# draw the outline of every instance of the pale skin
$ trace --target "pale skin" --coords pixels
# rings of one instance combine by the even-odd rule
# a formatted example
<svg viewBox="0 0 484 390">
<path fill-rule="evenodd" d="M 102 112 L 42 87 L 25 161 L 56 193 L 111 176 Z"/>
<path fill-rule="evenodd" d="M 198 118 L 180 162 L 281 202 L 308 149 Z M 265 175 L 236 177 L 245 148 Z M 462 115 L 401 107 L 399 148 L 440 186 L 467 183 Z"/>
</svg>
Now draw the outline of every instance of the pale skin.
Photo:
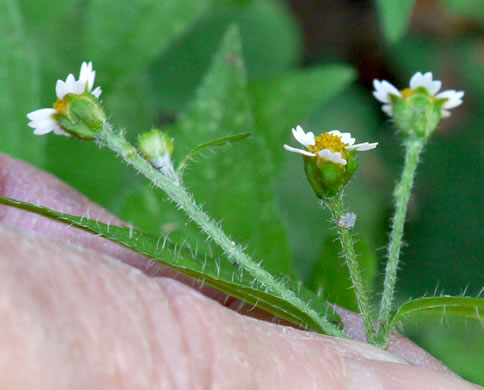
<svg viewBox="0 0 484 390">
<path fill-rule="evenodd" d="M 147 259 L 94 236 L 31 214 L 0 206 L 0 389 L 335 389 L 481 389 L 459 378 L 437 361 L 403 337 L 395 335 L 388 352 L 357 341 L 335 339 L 254 318 L 270 318 L 255 309 L 243 316 L 230 308 L 239 308 L 239 302 L 227 301 L 222 294 L 207 288 L 200 291 L 188 280 L 150 263 Z M 0 195 L 40 204 L 70 213 L 119 224 L 118 220 L 55 178 L 0 153 Z M 343 312 L 345 325 L 352 336 L 361 340 L 362 328 L 356 316 Z"/>
</svg>

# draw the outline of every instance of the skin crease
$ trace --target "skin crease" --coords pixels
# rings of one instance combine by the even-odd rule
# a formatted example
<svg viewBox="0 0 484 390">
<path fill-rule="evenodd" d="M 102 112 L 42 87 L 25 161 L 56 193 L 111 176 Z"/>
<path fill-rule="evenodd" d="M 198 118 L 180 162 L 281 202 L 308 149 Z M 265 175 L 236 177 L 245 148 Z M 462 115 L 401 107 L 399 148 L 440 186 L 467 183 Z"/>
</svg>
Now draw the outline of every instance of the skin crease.
<svg viewBox="0 0 484 390">
<path fill-rule="evenodd" d="M 226 301 L 225 296 L 205 286 L 201 292 L 191 287 L 192 282 L 151 263 L 145 258 L 107 241 L 29 213 L 0 206 L 0 367 L 0 389 L 7 389 L 273 389 L 473 389 L 482 388 L 460 379 L 418 347 L 396 333 L 387 352 L 357 341 L 342 340 L 303 331 L 242 315 L 220 304 Z M 116 224 L 122 223 L 56 179 L 26 164 L 0 154 L 0 195 L 36 203 L 77 215 L 85 215 Z M 362 341 L 360 319 L 352 313 L 341 311 L 348 334 Z M 261 318 L 268 318 L 256 309 L 246 313 Z M 226 305 L 235 308 L 240 304 L 232 300 Z"/>
</svg>

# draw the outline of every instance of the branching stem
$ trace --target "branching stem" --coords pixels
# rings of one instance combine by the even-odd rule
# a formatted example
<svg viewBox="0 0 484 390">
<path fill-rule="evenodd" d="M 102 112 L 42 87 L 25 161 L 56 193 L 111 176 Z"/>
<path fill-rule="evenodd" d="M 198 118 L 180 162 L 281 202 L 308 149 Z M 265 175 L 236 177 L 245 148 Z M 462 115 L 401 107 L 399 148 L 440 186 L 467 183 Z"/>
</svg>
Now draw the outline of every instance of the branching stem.
<svg viewBox="0 0 484 390">
<path fill-rule="evenodd" d="M 217 244 L 223 249 L 227 256 L 235 261 L 256 279 L 260 282 L 273 294 L 297 307 L 323 330 L 328 335 L 340 337 L 347 337 L 343 331 L 329 321 L 322 315 L 311 308 L 291 291 L 286 288 L 269 273 L 263 269 L 246 254 L 240 245 L 231 240 L 215 222 L 196 204 L 194 199 L 184 188 L 181 180 L 173 180 L 174 171 L 167 174 L 154 168 L 151 164 L 138 154 L 137 150 L 127 141 L 121 133 L 115 132 L 107 122 L 104 127 L 96 136 L 97 143 L 107 147 L 119 155 L 130 165 L 146 177 L 156 186 L 164 191 L 169 197 L 176 204 Z"/>
</svg>

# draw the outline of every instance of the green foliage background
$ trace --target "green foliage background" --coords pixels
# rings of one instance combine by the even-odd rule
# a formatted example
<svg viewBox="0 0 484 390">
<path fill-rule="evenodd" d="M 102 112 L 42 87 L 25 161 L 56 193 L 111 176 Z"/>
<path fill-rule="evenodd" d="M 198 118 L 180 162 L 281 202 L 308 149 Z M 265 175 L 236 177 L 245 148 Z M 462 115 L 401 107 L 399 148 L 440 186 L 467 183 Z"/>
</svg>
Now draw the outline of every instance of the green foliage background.
<svg viewBox="0 0 484 390">
<path fill-rule="evenodd" d="M 93 60 L 106 108 L 113 122 L 126 129 L 130 138 L 152 127 L 162 127 L 175 138 L 178 159 L 196 144 L 229 134 L 252 132 L 251 139 L 200 157 L 186 172 L 186 181 L 196 197 L 236 240 L 242 243 L 274 273 L 289 274 L 340 305 L 356 309 L 326 215 L 320 209 L 304 177 L 300 156 L 283 152 L 282 143 L 291 142 L 290 129 L 301 123 L 306 130 L 321 132 L 333 129 L 349 131 L 360 141 L 379 141 L 380 147 L 374 152 L 360 154 L 360 170 L 348 187 L 346 203 L 358 216 L 356 231 L 368 287 L 378 292 L 384 253 L 385 244 L 391 210 L 391 191 L 402 164 L 400 141 L 371 95 L 371 78 L 387 78 L 403 89 L 414 72 L 431 70 L 447 89 L 465 90 L 464 106 L 454 110 L 451 118 L 443 122 L 427 148 L 411 205 L 397 299 L 401 300 L 436 293 L 479 295 L 484 278 L 481 218 L 482 144 L 478 141 L 481 130 L 484 87 L 482 76 L 482 31 L 484 20 L 477 1 L 447 0 L 439 5 L 444 23 L 449 24 L 445 37 L 417 26 L 419 0 L 412 19 L 412 1 L 375 1 L 371 14 L 375 25 L 372 50 L 365 53 L 367 62 L 380 62 L 381 74 L 352 60 L 332 45 L 316 48 L 307 45 L 308 35 L 304 35 L 304 17 L 298 18 L 287 2 L 272 0 L 181 0 L 120 2 L 113 0 L 0 0 L 0 150 L 47 170 L 73 185 L 93 200 L 145 230 L 158 235 L 169 232 L 173 240 L 201 246 L 208 245 L 198 231 L 177 211 L 109 152 L 93 145 L 62 137 L 34 137 L 27 126 L 26 113 L 55 102 L 55 81 L 79 70 L 82 60 Z M 484 384 L 484 376 L 475 368 L 484 366 L 482 348 L 470 349 L 468 344 L 483 345 L 483 329 L 454 321 L 450 324 L 423 323 L 403 329 L 406 333 L 468 379 Z M 223 47 L 223 36 L 231 25 L 237 25 L 241 36 Z M 377 14 L 381 19 L 381 33 L 376 33 Z M 355 23 L 348 12 L 346 23 Z M 320 20 L 321 25 L 333 23 L 329 20 Z"/>
</svg>

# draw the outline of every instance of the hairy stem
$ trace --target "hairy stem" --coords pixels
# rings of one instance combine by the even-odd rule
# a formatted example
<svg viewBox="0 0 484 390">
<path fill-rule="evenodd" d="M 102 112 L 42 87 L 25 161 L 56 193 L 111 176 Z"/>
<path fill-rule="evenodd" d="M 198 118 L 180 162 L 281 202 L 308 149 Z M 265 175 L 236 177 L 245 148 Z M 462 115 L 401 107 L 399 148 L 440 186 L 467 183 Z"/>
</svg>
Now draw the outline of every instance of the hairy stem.
<svg viewBox="0 0 484 390">
<path fill-rule="evenodd" d="M 389 243 L 387 250 L 387 261 L 385 273 L 384 288 L 382 296 L 378 321 L 380 326 L 378 334 L 378 340 L 380 345 L 384 347 L 387 345 L 389 335 L 391 330 L 389 324 L 392 306 L 401 247 L 408 204 L 415 176 L 416 170 L 422 150 L 425 144 L 425 139 L 421 138 L 413 138 L 405 140 L 405 158 L 403 171 L 400 180 L 394 190 L 395 206 L 395 212 L 392 221 L 392 226 Z"/>
<path fill-rule="evenodd" d="M 244 252 L 241 246 L 230 239 L 223 231 L 216 222 L 211 219 L 195 202 L 193 198 L 184 188 L 181 179 L 173 180 L 172 174 L 177 175 L 173 170 L 169 175 L 153 167 L 150 163 L 140 156 L 135 148 L 126 140 L 122 134 L 113 131 L 110 125 L 106 124 L 102 131 L 96 134 L 96 140 L 102 145 L 107 147 L 119 155 L 130 165 L 146 177 L 156 186 L 164 191 L 170 198 L 176 204 L 217 244 L 223 249 L 227 256 L 235 261 L 268 289 L 273 294 L 297 307 L 310 318 L 319 325 L 326 334 L 339 337 L 347 337 L 342 330 L 311 308 L 291 291 L 287 289 L 269 273 L 263 269 Z"/>
<path fill-rule="evenodd" d="M 350 228 L 343 226 L 339 223 L 341 218 L 345 212 L 342 200 L 342 191 L 339 194 L 333 197 L 324 199 L 321 204 L 325 206 L 331 211 L 333 221 L 337 228 L 339 234 L 339 238 L 342 246 L 344 258 L 348 267 L 352 283 L 355 293 L 358 307 L 362 316 L 367 339 L 369 343 L 376 344 L 376 337 L 370 310 L 368 298 L 362 279 L 354 248 L 354 243 L 351 235 Z"/>
</svg>

